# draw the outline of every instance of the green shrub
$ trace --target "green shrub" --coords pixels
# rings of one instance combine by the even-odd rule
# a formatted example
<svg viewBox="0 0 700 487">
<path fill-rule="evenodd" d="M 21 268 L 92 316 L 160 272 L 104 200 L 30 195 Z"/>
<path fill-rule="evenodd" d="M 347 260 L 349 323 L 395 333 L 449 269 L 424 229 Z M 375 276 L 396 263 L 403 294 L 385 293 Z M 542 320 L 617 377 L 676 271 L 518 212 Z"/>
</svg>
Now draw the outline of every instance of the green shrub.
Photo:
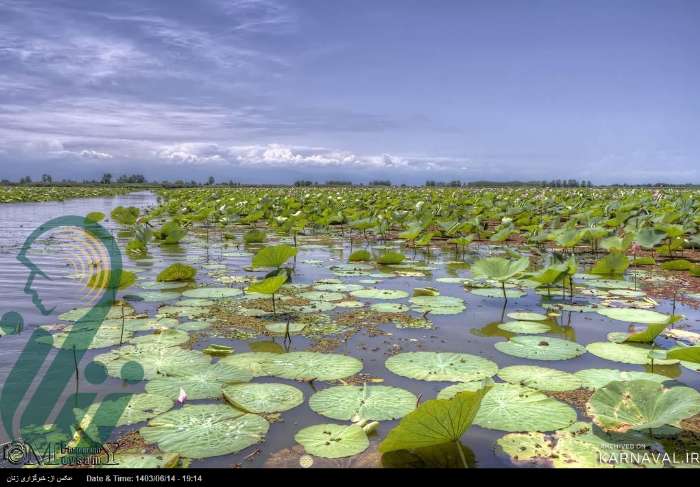
<svg viewBox="0 0 700 487">
<path fill-rule="evenodd" d="M 266 239 L 266 233 L 260 230 L 255 229 L 245 233 L 243 239 L 246 244 L 259 243 L 263 243 Z"/>
<path fill-rule="evenodd" d="M 158 274 L 157 279 L 158 282 L 188 281 L 194 280 L 197 270 L 187 264 L 176 263 L 169 266 Z"/>
<path fill-rule="evenodd" d="M 377 257 L 376 262 L 383 265 L 392 265 L 399 264 L 406 258 L 403 254 L 399 252 L 389 251 Z"/>
<path fill-rule="evenodd" d="M 631 264 L 635 266 L 651 265 L 655 265 L 656 263 L 655 259 L 650 256 L 640 256 L 642 257 L 638 257 L 634 258 Z"/>
<path fill-rule="evenodd" d="M 690 270 L 693 264 L 687 260 L 683 259 L 676 259 L 665 262 L 661 264 L 661 268 L 665 270 L 681 271 L 686 270 Z"/>
<path fill-rule="evenodd" d="M 369 251 L 362 249 L 354 252 L 348 258 L 349 262 L 360 262 L 367 261 L 371 260 L 371 255 Z"/>
</svg>

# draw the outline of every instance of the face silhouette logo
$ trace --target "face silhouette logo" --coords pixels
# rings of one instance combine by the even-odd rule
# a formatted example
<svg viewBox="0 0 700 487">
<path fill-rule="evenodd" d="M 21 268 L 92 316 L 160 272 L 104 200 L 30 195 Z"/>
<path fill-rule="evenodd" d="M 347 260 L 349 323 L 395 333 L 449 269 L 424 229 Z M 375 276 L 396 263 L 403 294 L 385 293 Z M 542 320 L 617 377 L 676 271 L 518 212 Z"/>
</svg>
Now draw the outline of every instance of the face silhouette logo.
<svg viewBox="0 0 700 487">
<path fill-rule="evenodd" d="M 38 238 L 50 240 L 63 246 L 74 272 L 85 279 L 97 273 L 109 276 L 100 286 L 91 286 L 89 281 L 84 283 L 85 293 L 75 295 L 76 299 L 87 297 L 91 304 L 84 315 L 72 324 L 61 345 L 54 346 L 50 332 L 40 327 L 36 327 L 9 374 L 3 381 L 0 397 L 0 414 L 6 438 L 15 441 L 10 457 L 14 459 L 20 455 L 17 447 L 29 432 L 52 425 L 65 432 L 83 420 L 75 415 L 74 410 L 86 411 L 92 404 L 99 402 L 109 404 L 112 412 L 97 410 L 95 416 L 100 418 L 98 443 L 107 441 L 120 415 L 118 408 L 126 408 L 132 394 L 123 392 L 100 397 L 96 393 L 80 391 L 80 383 L 85 381 L 91 384 L 100 384 L 108 378 L 104 367 L 93 362 L 81 371 L 80 363 L 116 299 L 116 294 L 121 277 L 121 253 L 111 233 L 97 223 L 78 216 L 64 216 L 50 221 L 38 228 L 28 237 L 17 256 L 18 260 L 30 270 L 24 289 L 38 311 L 45 316 L 49 315 L 57 308 L 47 303 L 47 296 L 41 294 L 42 282 L 54 280 L 27 255 Z M 20 326 L 23 322 L 21 315 L 10 311 L 2 316 L 2 329 Z M 129 382 L 138 382 L 144 375 L 139 364 L 129 362 L 127 366 L 139 368 L 138 373 L 128 370 Z M 75 393 L 67 387 L 75 383 Z M 33 438 L 34 443 L 43 438 Z"/>
</svg>

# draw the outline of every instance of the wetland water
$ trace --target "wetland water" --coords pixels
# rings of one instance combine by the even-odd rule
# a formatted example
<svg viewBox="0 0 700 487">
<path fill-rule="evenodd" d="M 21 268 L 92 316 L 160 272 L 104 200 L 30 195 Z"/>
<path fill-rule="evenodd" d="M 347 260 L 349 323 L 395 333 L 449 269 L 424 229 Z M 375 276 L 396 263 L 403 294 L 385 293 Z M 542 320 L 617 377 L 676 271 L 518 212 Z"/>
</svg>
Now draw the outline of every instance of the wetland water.
<svg viewBox="0 0 700 487">
<path fill-rule="evenodd" d="M 455 255 L 451 248 L 433 249 L 429 253 L 405 251 L 412 263 L 403 267 L 376 269 L 355 274 L 339 275 L 331 268 L 345 264 L 351 251 L 347 240 L 312 234 L 298 237 L 299 247 L 293 279 L 294 285 L 310 285 L 322 279 L 340 279 L 344 283 L 411 292 L 416 287 L 434 287 L 443 295 L 464 299 L 466 309 L 460 313 L 444 315 L 429 314 L 434 328 L 399 328 L 390 322 L 374 328 L 363 328 L 325 351 L 350 355 L 363 361 L 362 375 L 385 380 L 382 384 L 407 389 L 425 400 L 433 398 L 451 382 L 426 382 L 395 375 L 384 367 L 385 359 L 398 352 L 425 351 L 462 352 L 480 356 L 496 362 L 500 368 L 515 365 L 535 365 L 573 372 L 591 368 L 611 368 L 633 371 L 650 371 L 649 367 L 605 360 L 590 353 L 568 360 L 545 361 L 522 359 L 498 351 L 493 345 L 514 335 L 497 328 L 496 324 L 510 320 L 504 315 L 516 311 L 546 312 L 541 305 L 551 299 L 529 290 L 525 296 L 505 302 L 501 299 L 467 293 L 461 284 L 443 278 L 469 278 L 469 271 L 453 263 Z M 56 202 L 0 205 L 0 312 L 17 311 L 24 317 L 24 330 L 19 334 L 0 338 L 0 383 L 4 381 L 33 330 L 38 326 L 57 323 L 59 314 L 82 304 L 75 298 L 83 293 L 73 270 L 52 248 L 53 241 L 42 242 L 36 249 L 35 262 L 53 276 L 61 276 L 40 290 L 56 308 L 50 316 L 41 316 L 23 290 L 29 271 L 16 260 L 17 252 L 27 236 L 38 226 L 54 217 L 100 211 L 108 215 L 115 206 L 133 206 L 146 209 L 157 205 L 155 194 L 144 192 L 109 198 L 84 199 Z M 260 272 L 249 272 L 251 257 L 261 246 L 228 244 L 214 232 L 207 238 L 202 231 L 191 233 L 177 246 L 149 245 L 150 258 L 134 260 L 124 256 L 124 268 L 137 271 L 138 283 L 123 294 L 139 294 L 139 284 L 153 283 L 158 272 L 174 262 L 188 263 L 198 269 L 197 285 L 222 286 L 221 276 L 263 276 Z M 293 384 L 304 392 L 305 403 L 281 414 L 278 421 L 272 422 L 265 441 L 235 454 L 191 461 L 191 466 L 217 467 L 246 466 L 298 466 L 299 446 L 293 452 L 295 432 L 309 425 L 337 422 L 319 415 L 309 409 L 308 400 L 313 393 L 312 384 L 261 376 L 253 381 Z M 551 332 L 543 335 L 575 341 L 584 346 L 592 342 L 604 342 L 609 332 L 627 332 L 629 323 L 613 320 L 592 312 L 563 312 L 550 320 Z M 511 461 L 494 453 L 495 442 L 504 432 L 473 425 L 461 440 L 474 453 L 477 467 L 510 466 Z M 316 466 L 372 466 L 378 463 L 375 446 L 398 421 L 382 421 L 377 435 L 371 438 L 371 448 L 357 458 L 317 461 Z M 248 341 L 225 338 L 207 330 L 197 333 L 192 348 L 201 350 L 213 343 L 233 347 L 237 353 L 250 351 L 249 342 L 265 340 L 282 343 L 282 338 L 258 337 Z M 655 368 L 654 372 L 664 374 L 695 389 L 700 389 L 700 373 L 676 365 Z M 120 380 L 110 378 L 99 386 L 85 385 L 85 390 L 105 394 L 113 392 L 143 392 L 144 383 L 127 386 Z M 686 316 L 679 326 L 698 331 L 698 310 L 678 304 L 675 312 Z M 154 316 L 159 306 L 177 301 L 163 302 L 131 302 L 136 312 Z M 303 350 L 317 344 L 315 338 L 293 335 L 289 351 Z M 498 251 L 498 247 L 473 245 L 466 261 Z M 123 249 L 128 239 L 112 221 L 102 223 L 117 236 Z M 81 362 L 83 366 L 110 347 L 87 351 Z M 408 298 L 385 301 L 362 298 L 366 306 L 384 302 L 410 304 Z M 115 438 L 145 425 L 144 423 L 117 428 Z M 355 309 L 336 308 L 327 312 L 331 319 Z M 670 314 L 671 303 L 663 301 L 654 310 Z M 656 342 L 669 348 L 673 342 L 660 337 Z M 577 302 L 594 301 L 593 296 L 577 296 Z M 270 240 L 288 242 L 289 238 L 270 235 Z M 400 275 L 394 271 L 412 268 L 418 271 Z M 239 239 L 244 230 L 241 226 L 234 231 Z M 72 384 L 66 388 L 65 397 L 73 392 Z M 396 247 L 397 242 L 386 242 L 385 246 Z M 328 385 L 315 383 L 319 391 Z M 353 251 L 365 244 L 355 242 Z M 410 310 L 411 316 L 420 317 L 420 313 Z M 579 420 L 587 420 L 579 410 Z"/>
</svg>

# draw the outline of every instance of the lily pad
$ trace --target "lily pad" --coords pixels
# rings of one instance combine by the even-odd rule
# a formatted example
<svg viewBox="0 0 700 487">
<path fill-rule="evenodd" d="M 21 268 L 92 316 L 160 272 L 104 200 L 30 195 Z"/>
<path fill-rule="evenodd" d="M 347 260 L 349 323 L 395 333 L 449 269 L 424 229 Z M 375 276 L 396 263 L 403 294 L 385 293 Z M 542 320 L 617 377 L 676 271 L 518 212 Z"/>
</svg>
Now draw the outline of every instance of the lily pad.
<svg viewBox="0 0 700 487">
<path fill-rule="evenodd" d="M 670 316 L 651 310 L 632 308 L 603 308 L 597 310 L 597 313 L 612 319 L 622 321 L 633 323 L 656 324 L 669 322 Z"/>
<path fill-rule="evenodd" d="M 302 392 L 294 386 L 284 384 L 264 383 L 259 384 L 242 384 L 230 385 L 223 388 L 224 397 L 232 404 L 236 407 L 252 413 L 272 413 L 286 411 L 295 408 L 304 402 L 304 396 Z"/>
<path fill-rule="evenodd" d="M 400 290 L 384 289 L 369 288 L 353 291 L 350 293 L 353 297 L 363 299 L 381 299 L 388 300 L 407 298 L 410 295 L 405 291 Z"/>
<path fill-rule="evenodd" d="M 157 444 L 161 451 L 172 453 L 176 453 L 189 458 L 204 458 L 230 454 L 240 451 L 263 440 L 269 428 L 269 424 L 263 417 L 253 414 L 247 414 L 228 405 L 222 404 L 205 404 L 203 405 L 188 405 L 153 418 L 146 427 L 140 428 L 140 433 L 146 442 Z"/>
<path fill-rule="evenodd" d="M 507 382 L 524 386 L 543 391 L 568 391 L 578 389 L 582 387 L 582 382 L 580 378 L 571 373 L 555 369 L 541 367 L 535 366 L 524 365 L 520 366 L 511 366 L 499 370 L 498 376 Z"/>
<path fill-rule="evenodd" d="M 93 360 L 104 364 L 110 376 L 128 380 L 153 379 L 163 375 L 166 369 L 181 368 L 185 369 L 210 363 L 211 358 L 198 351 L 186 350 L 176 347 L 157 348 L 151 347 L 146 348 L 130 346 L 96 356 Z M 132 362 L 137 363 L 141 368 L 127 366 Z"/>
<path fill-rule="evenodd" d="M 448 296 L 415 296 L 410 299 L 414 310 L 422 313 L 429 312 L 436 315 L 447 315 L 458 314 L 465 310 L 466 308 L 464 301 L 460 298 Z"/>
<path fill-rule="evenodd" d="M 169 376 L 151 380 L 147 383 L 145 388 L 147 392 L 176 399 L 182 388 L 191 400 L 220 398 L 222 394 L 222 385 L 227 384 L 252 381 L 253 376 L 249 371 L 235 367 L 229 364 L 219 362 L 213 365 L 190 367 L 184 369 L 165 366 L 163 372 Z"/>
<path fill-rule="evenodd" d="M 595 390 L 603 387 L 611 382 L 616 381 L 648 380 L 660 383 L 671 379 L 662 375 L 643 372 L 631 371 L 625 371 L 614 369 L 586 369 L 574 373 L 583 382 L 583 387 Z"/>
<path fill-rule="evenodd" d="M 279 322 L 275 323 L 272 323 L 265 325 L 266 330 L 271 333 L 276 334 L 285 334 L 288 330 L 290 334 L 297 334 L 303 331 L 307 324 L 299 322 L 291 322 L 288 324 L 285 322 Z"/>
<path fill-rule="evenodd" d="M 700 413 L 700 393 L 691 388 L 682 386 L 666 388 L 658 382 L 642 380 L 632 381 L 614 381 L 597 390 L 590 399 L 587 405 L 587 412 L 593 419 L 594 423 L 606 431 L 623 432 L 631 429 L 636 430 L 646 430 L 661 427 L 665 425 L 674 425 L 682 420 Z"/>
<path fill-rule="evenodd" d="M 521 431 L 552 431 L 567 427 L 576 421 L 577 413 L 573 408 L 562 402 L 551 398 L 536 390 L 518 385 L 498 383 L 494 385 L 484 398 L 474 421 L 476 425 L 486 428 L 512 432 Z"/>
<path fill-rule="evenodd" d="M 398 375 L 419 380 L 436 381 L 469 382 L 492 377 L 498 370 L 497 364 L 484 358 L 469 354 L 461 353 L 435 352 L 409 352 L 398 354 L 386 360 L 385 368 Z"/>
<path fill-rule="evenodd" d="M 166 347 L 172 347 L 183 344 L 190 340 L 190 336 L 186 332 L 173 329 L 164 329 L 157 333 L 150 334 L 132 338 L 129 342 L 135 345 Z"/>
<path fill-rule="evenodd" d="M 517 357 L 538 360 L 566 360 L 575 358 L 585 353 L 586 348 L 575 342 L 557 338 L 523 335 L 513 337 L 508 341 L 495 343 L 495 348 L 503 353 Z"/>
<path fill-rule="evenodd" d="M 508 317 L 514 320 L 519 321 L 544 321 L 548 319 L 546 315 L 538 313 L 530 312 L 512 312 L 507 314 Z"/>
<path fill-rule="evenodd" d="M 370 308 L 376 312 L 385 313 L 400 313 L 409 311 L 410 307 L 404 304 L 396 303 L 374 303 Z"/>
<path fill-rule="evenodd" d="M 360 426 L 356 425 L 320 424 L 301 429 L 295 436 L 295 441 L 303 446 L 305 450 L 308 454 L 324 458 L 339 458 L 353 456 L 361 453 L 369 447 L 369 441 L 365 432 Z"/>
<path fill-rule="evenodd" d="M 220 360 L 219 363 L 224 363 L 236 367 L 236 368 L 248 370 L 254 377 L 258 377 L 271 375 L 266 368 L 267 362 L 279 354 L 271 352 L 249 352 L 231 355 Z"/>
<path fill-rule="evenodd" d="M 302 380 L 315 379 L 319 381 L 325 381 L 336 380 L 351 376 L 362 370 L 363 365 L 361 361 L 353 357 L 337 354 L 328 354 L 316 352 L 292 352 L 284 354 L 275 354 L 264 363 L 263 367 L 269 375 L 292 380 Z"/>
<path fill-rule="evenodd" d="M 402 417 L 415 409 L 417 401 L 416 396 L 410 392 L 399 388 L 380 385 L 365 385 L 357 386 L 347 385 L 328 388 L 314 394 L 309 401 L 309 407 L 317 413 L 332 419 L 343 420 L 360 419 L 381 421 L 386 420 L 394 420 Z"/>
<path fill-rule="evenodd" d="M 652 360 L 648 355 L 652 349 L 650 346 L 642 344 L 602 342 L 595 342 L 587 345 L 586 348 L 590 353 L 604 359 L 619 362 L 631 364 L 648 365 L 652 365 Z M 673 359 L 654 359 L 653 363 L 657 365 L 670 365 L 677 364 L 679 360 Z"/>
<path fill-rule="evenodd" d="M 505 323 L 499 324 L 498 328 L 512 333 L 529 334 L 536 334 L 545 333 L 551 330 L 550 326 L 542 323 L 527 321 L 512 321 Z"/>
</svg>

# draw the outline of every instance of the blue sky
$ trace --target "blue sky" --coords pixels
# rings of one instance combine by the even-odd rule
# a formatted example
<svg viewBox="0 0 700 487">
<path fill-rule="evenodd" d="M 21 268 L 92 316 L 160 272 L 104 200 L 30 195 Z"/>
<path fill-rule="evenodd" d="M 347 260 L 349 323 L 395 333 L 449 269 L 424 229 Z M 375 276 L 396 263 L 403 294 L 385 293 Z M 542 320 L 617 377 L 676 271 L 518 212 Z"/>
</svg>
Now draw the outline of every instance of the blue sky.
<svg viewBox="0 0 700 487">
<path fill-rule="evenodd" d="M 671 0 L 646 1 L 602 0 L 575 1 L 279 0 L 123 0 L 0 0 L 0 179 L 51 173 L 55 179 L 97 177 L 103 173 L 140 172 L 153 179 L 206 179 L 285 183 L 300 179 L 349 179 L 359 182 L 377 178 L 419 184 L 428 179 L 495 180 L 573 178 L 605 182 L 700 182 L 700 2 Z"/>
</svg>

